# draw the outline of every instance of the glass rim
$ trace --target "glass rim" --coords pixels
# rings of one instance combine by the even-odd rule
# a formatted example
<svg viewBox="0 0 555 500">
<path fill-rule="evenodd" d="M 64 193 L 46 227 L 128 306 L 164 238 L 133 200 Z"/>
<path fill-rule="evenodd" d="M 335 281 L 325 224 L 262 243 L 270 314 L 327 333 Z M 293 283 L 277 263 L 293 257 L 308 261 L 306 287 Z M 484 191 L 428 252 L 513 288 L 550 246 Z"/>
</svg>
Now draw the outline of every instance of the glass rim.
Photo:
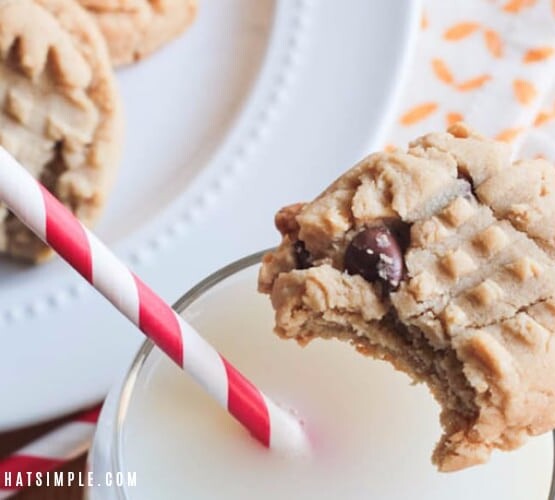
<svg viewBox="0 0 555 500">
<path fill-rule="evenodd" d="M 141 369 L 155 346 L 151 339 L 145 339 L 125 375 L 123 383 L 118 393 L 112 436 L 112 448 L 110 460 L 113 471 L 124 471 L 122 449 L 123 426 L 133 391 Z M 225 279 L 235 274 L 261 262 L 263 256 L 273 248 L 259 251 L 237 260 L 217 270 L 199 282 L 182 295 L 172 306 L 179 315 L 190 305 L 205 293 Z M 551 431 L 553 447 L 551 481 L 547 500 L 555 500 L 555 430 Z M 117 486 L 117 497 L 122 500 L 130 500 L 124 486 Z"/>
<path fill-rule="evenodd" d="M 155 345 L 150 339 L 146 339 L 142 344 L 125 374 L 123 383 L 119 391 L 117 399 L 113 430 L 111 437 L 113 445 L 111 450 L 110 463 L 113 471 L 124 471 L 123 448 L 122 438 L 124 425 L 128 408 L 139 373 Z M 192 287 L 175 302 L 172 307 L 179 314 L 206 292 L 227 278 L 254 265 L 259 264 L 264 254 L 273 249 L 269 248 L 249 255 L 233 262 L 217 270 Z M 128 500 L 129 497 L 124 486 L 117 486 L 117 497 L 122 500 Z"/>
</svg>

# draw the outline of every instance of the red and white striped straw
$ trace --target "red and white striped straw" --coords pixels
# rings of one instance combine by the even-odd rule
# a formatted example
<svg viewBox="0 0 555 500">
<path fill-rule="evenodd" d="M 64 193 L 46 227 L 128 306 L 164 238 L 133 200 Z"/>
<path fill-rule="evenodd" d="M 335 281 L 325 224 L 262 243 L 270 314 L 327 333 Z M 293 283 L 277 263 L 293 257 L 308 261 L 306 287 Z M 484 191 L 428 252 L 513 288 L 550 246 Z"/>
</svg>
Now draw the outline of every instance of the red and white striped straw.
<svg viewBox="0 0 555 500">
<path fill-rule="evenodd" d="M 222 406 L 242 424 L 265 446 L 288 453 L 298 454 L 306 452 L 306 438 L 300 423 L 290 412 L 279 407 L 251 383 L 153 291 L 127 268 L 105 245 L 86 228 L 15 160 L 5 149 L 0 148 L 0 198 L 14 214 L 73 267 L 175 362 L 193 377 Z"/>
<path fill-rule="evenodd" d="M 30 475 L 33 485 L 39 477 L 43 486 L 47 486 L 47 474 L 78 457 L 89 449 L 93 437 L 101 406 L 101 404 L 93 408 L 83 411 L 73 417 L 69 422 L 65 423 L 5 458 L 0 460 L 0 500 L 9 498 L 28 486 L 28 475 Z M 23 484 L 17 484 L 19 472 L 22 476 Z M 54 479 L 50 478 L 50 485 L 54 486 Z"/>
</svg>

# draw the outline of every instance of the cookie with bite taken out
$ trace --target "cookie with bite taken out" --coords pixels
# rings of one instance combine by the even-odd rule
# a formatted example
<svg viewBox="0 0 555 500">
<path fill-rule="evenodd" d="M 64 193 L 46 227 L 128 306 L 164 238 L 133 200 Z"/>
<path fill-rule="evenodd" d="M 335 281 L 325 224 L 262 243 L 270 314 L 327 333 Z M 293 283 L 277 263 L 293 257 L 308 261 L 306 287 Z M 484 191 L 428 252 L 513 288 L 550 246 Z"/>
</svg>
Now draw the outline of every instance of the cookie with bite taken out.
<svg viewBox="0 0 555 500">
<path fill-rule="evenodd" d="M 275 330 L 280 337 L 295 339 L 302 345 L 316 338 L 336 338 L 350 342 L 360 353 L 388 361 L 416 381 L 426 383 L 441 406 L 441 421 L 444 432 L 431 458 L 441 471 L 453 471 L 487 461 L 493 449 L 511 450 L 520 446 L 529 437 L 555 428 L 555 168 L 543 159 L 512 161 L 509 145 L 487 139 L 460 122 L 442 133 L 432 133 L 416 139 L 407 150 L 372 154 L 339 178 L 314 201 L 285 207 L 276 214 L 276 225 L 283 238 L 278 248 L 265 255 L 259 277 L 259 290 L 270 295 L 275 312 Z"/>
</svg>

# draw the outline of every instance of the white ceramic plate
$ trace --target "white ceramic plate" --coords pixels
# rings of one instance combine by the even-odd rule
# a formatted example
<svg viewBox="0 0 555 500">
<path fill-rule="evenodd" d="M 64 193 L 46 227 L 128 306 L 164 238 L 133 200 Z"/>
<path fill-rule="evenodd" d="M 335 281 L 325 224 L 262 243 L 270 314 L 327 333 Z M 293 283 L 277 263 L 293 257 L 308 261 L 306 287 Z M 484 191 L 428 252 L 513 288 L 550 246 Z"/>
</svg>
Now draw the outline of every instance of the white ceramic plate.
<svg viewBox="0 0 555 500">
<path fill-rule="evenodd" d="M 197 22 L 187 34 L 151 58 L 118 74 L 128 119 L 125 152 L 118 181 L 97 233 L 163 296 L 172 302 L 201 277 L 234 259 L 278 241 L 271 224 L 274 211 L 285 203 L 310 198 L 348 166 L 379 144 L 392 113 L 416 30 L 418 2 L 411 0 L 349 0 L 340 4 L 333 0 L 202 0 Z M 0 402 L 0 431 L 49 418 L 101 399 L 106 393 L 116 373 L 127 365 L 142 337 L 60 260 L 33 269 L 0 261 Z"/>
</svg>

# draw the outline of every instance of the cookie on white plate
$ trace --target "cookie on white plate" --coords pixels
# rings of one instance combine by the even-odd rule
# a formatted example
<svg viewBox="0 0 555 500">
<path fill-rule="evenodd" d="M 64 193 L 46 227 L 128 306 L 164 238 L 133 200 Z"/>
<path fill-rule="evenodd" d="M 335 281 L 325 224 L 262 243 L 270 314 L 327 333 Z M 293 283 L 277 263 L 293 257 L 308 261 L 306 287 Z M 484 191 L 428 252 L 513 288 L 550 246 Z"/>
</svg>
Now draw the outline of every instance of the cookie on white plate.
<svg viewBox="0 0 555 500">
<path fill-rule="evenodd" d="M 3 100 L 0 115 L 0 144 L 13 155 L 84 223 L 91 225 L 97 218 L 104 204 L 118 165 L 122 139 L 122 119 L 120 102 L 105 42 L 93 19 L 74 0 L 0 0 L 0 94 Z M 32 261 L 39 261 L 50 255 L 50 251 L 16 218 L 4 208 L 0 207 L 0 253 Z"/>
<path fill-rule="evenodd" d="M 139 60 L 147 56 L 183 32 L 195 19 L 197 8 L 197 0 L 78 0 L 80 4 L 90 12 L 96 20 L 107 42 L 113 64 L 118 65 L 128 64 Z"/>
</svg>

